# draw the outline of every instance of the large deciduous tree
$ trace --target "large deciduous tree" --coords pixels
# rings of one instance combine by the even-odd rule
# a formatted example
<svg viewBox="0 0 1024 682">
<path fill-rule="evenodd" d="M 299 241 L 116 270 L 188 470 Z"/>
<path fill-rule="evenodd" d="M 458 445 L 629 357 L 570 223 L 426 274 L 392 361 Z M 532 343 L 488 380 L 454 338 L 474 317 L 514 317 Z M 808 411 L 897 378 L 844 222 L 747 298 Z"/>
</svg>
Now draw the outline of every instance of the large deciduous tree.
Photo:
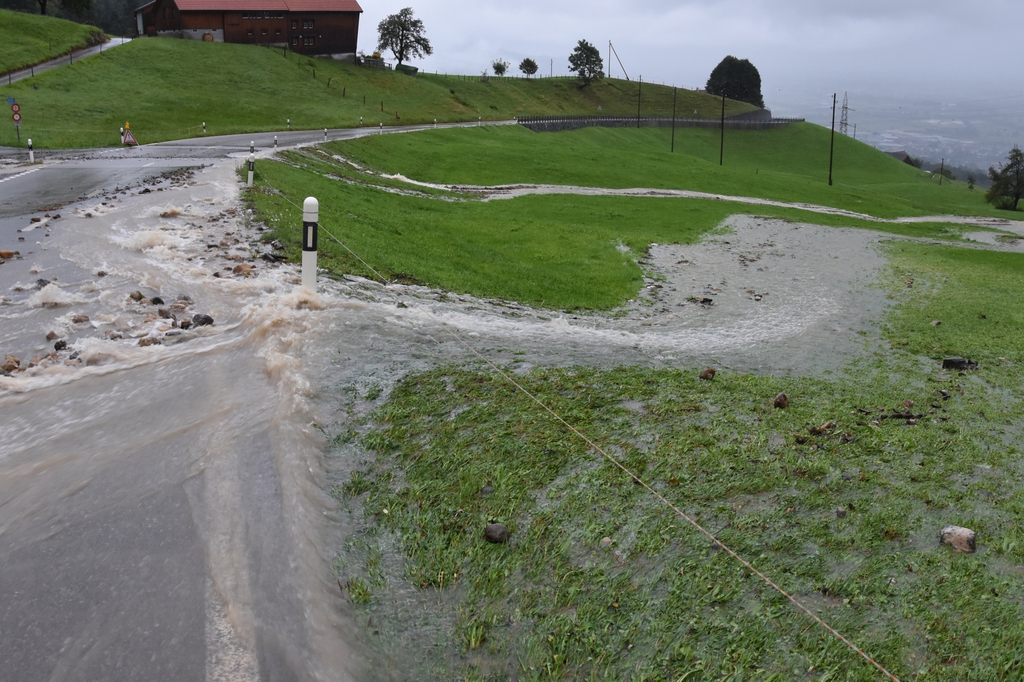
<svg viewBox="0 0 1024 682">
<path fill-rule="evenodd" d="M 380 22 L 378 26 L 379 39 L 378 44 L 378 50 L 391 50 L 399 65 L 413 57 L 421 58 L 433 54 L 433 50 L 428 39 L 424 35 L 425 31 L 422 20 L 414 18 L 412 8 L 406 7 L 396 14 L 390 15 Z"/>
<path fill-rule="evenodd" d="M 580 40 L 569 58 L 569 70 L 575 73 L 582 83 L 583 88 L 594 82 L 604 78 L 603 63 L 600 53 L 596 47 L 585 40 Z"/>
<path fill-rule="evenodd" d="M 531 58 L 524 58 L 519 65 L 520 71 L 529 77 L 537 73 L 538 69 L 538 64 Z"/>
<path fill-rule="evenodd" d="M 506 61 L 500 58 L 493 60 L 491 65 L 493 71 L 496 76 L 500 77 L 504 76 L 507 71 L 510 64 Z"/>
<path fill-rule="evenodd" d="M 748 103 L 763 108 L 764 103 L 761 91 L 761 80 L 758 70 L 747 58 L 741 60 L 729 55 L 718 64 L 711 73 L 706 85 L 706 90 L 711 94 L 720 96 L 724 94 L 728 98 Z"/>
<path fill-rule="evenodd" d="M 1005 164 L 1001 164 L 998 170 L 990 166 L 988 173 L 993 184 L 986 193 L 986 200 L 998 208 L 1017 211 L 1020 200 L 1024 194 L 1024 153 L 1016 144 L 1009 153 Z"/>
</svg>

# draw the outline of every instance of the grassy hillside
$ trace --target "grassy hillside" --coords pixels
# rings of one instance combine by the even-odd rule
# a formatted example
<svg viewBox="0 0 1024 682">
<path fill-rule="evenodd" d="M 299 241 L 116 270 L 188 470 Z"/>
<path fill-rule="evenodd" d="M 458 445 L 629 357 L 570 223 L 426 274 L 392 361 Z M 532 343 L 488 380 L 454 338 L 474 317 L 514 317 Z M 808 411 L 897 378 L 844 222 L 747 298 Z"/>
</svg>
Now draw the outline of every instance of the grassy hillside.
<svg viewBox="0 0 1024 682">
<path fill-rule="evenodd" d="M 527 196 L 509 202 L 447 201 L 404 183 L 367 175 L 316 151 L 285 152 L 286 163 L 260 162 L 257 167 L 257 187 L 251 196 L 264 219 L 277 229 L 271 233 L 290 247 L 292 256 L 298 256 L 297 205 L 309 194 L 320 199 L 321 224 L 389 277 L 402 275 L 448 290 L 502 298 L 559 309 L 614 307 L 635 296 L 642 283 L 642 272 L 634 260 L 653 242 L 693 243 L 734 213 L 753 213 L 831 225 L 853 225 L 878 227 L 902 234 L 942 237 L 948 234 L 943 226 L 924 224 L 882 225 L 788 208 L 747 205 L 723 201 L 641 197 Z M 372 275 L 363 265 L 328 240 L 322 241 L 320 265 L 332 271 Z M 382 192 L 383 187 L 413 192 L 413 196 Z M 630 253 L 619 252 L 617 245 L 629 246 Z M 422 133 L 433 137 L 439 130 Z"/>
<path fill-rule="evenodd" d="M 636 84 L 612 79 L 582 91 L 572 80 L 548 79 L 539 80 L 493 79 L 489 83 L 433 76 L 413 78 L 398 73 L 372 70 L 257 47 L 152 38 L 147 38 L 33 79 L 38 89 L 28 82 L 16 83 L 4 91 L 20 101 L 24 118 L 22 137 L 31 136 L 38 147 L 55 148 L 117 144 L 117 129 L 128 120 L 141 143 L 200 135 L 203 120 L 210 135 L 284 129 L 289 117 L 293 128 L 357 127 L 361 116 L 368 125 L 440 121 L 497 120 L 525 114 L 570 113 L 636 113 Z M 650 113 L 670 113 L 671 87 L 644 85 L 644 103 Z M 710 116 L 719 110 L 716 98 L 689 91 L 680 91 L 680 111 L 697 110 Z M 15 143 L 14 130 L 0 126 L 0 145 Z M 737 113 L 750 109 L 748 104 L 728 102 L 727 113 Z"/>
<path fill-rule="evenodd" d="M 669 152 L 669 129 L 617 129 L 589 128 L 569 133 L 534 133 L 522 128 L 435 131 L 421 135 L 366 138 L 330 144 L 330 148 L 365 165 L 422 181 L 475 184 L 546 183 L 621 188 L 641 187 L 683 189 L 826 205 L 886 218 L 941 214 L 1013 216 L 984 203 L 984 191 L 967 189 L 966 183 L 946 181 L 940 186 L 926 174 L 847 136 L 836 136 L 833 187 L 828 186 L 829 130 L 807 122 L 769 131 L 726 131 L 724 166 L 719 166 L 719 131 L 701 129 L 677 129 L 675 155 Z"/>
<path fill-rule="evenodd" d="M 0 9 L 0 74 L 41 62 L 84 46 L 97 44 L 102 38 L 102 32 L 94 26 L 88 26 L 60 19 Z"/>
</svg>

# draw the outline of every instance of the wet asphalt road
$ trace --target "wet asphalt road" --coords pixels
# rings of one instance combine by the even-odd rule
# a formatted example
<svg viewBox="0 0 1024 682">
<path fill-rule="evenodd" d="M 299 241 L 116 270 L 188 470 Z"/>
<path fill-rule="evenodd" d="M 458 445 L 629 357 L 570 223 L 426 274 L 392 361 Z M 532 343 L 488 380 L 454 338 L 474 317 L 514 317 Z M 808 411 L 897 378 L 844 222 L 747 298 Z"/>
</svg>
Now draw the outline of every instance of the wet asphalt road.
<svg viewBox="0 0 1024 682">
<path fill-rule="evenodd" d="M 242 353 L 225 358 L 202 354 L 166 363 L 129 368 L 84 380 L 0 396 L 0 640 L 0 680 L 140 680 L 311 680 L 306 664 L 312 633 L 303 610 L 303 586 L 289 584 L 295 527 L 286 522 L 270 415 L 244 398 L 268 393 L 265 374 Z M 92 200 L 173 169 L 248 155 L 250 140 L 262 151 L 285 146 L 324 141 L 323 130 L 233 135 L 125 148 L 75 151 L 37 150 L 36 165 L 27 165 L 26 150 L 0 148 L 0 249 L 20 249 L 28 258 L 6 264 L 0 274 L 0 290 L 6 294 L 15 281 L 31 281 L 30 264 L 39 263 L 62 282 L 83 281 L 93 274 L 61 258 L 43 230 L 21 233 L 31 217 L 46 211 L 71 215 L 77 203 Z M 229 562 L 245 574 L 254 591 L 250 605 L 248 642 L 239 643 L 212 583 L 209 548 L 219 534 L 244 538 L 244 551 Z M 373 133 L 372 129 L 328 131 L 328 139 L 351 138 Z M 354 679 L 349 671 L 337 670 L 332 679 Z M 424 127 L 404 127 L 387 133 L 415 131 Z M 70 229 L 59 219 L 50 230 Z M 229 415 L 211 422 L 209 414 Z M 0 359 L 12 349 L 0 347 Z"/>
</svg>

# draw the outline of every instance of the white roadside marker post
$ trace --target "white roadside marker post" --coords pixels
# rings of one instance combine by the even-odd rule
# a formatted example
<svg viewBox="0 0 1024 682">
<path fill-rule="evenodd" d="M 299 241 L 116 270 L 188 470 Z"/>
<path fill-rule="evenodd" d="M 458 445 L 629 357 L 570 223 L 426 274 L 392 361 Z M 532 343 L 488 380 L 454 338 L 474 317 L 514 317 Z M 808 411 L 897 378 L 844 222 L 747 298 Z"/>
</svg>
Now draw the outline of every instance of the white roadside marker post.
<svg viewBox="0 0 1024 682">
<path fill-rule="evenodd" d="M 481 126 L 482 126 L 482 117 L 478 117 L 478 127 Z"/>
<path fill-rule="evenodd" d="M 207 131 L 206 124 L 205 120 L 203 123 L 202 121 L 203 134 L 205 135 Z"/>
<path fill-rule="evenodd" d="M 255 148 L 254 141 L 251 141 L 250 144 L 250 154 L 253 154 L 255 150 Z"/>
<path fill-rule="evenodd" d="M 289 117 L 286 121 L 287 127 L 290 131 L 290 119 Z"/>
<path fill-rule="evenodd" d="M 437 120 L 435 117 L 433 124 L 434 129 L 438 128 L 437 127 Z"/>
<path fill-rule="evenodd" d="M 252 187 L 253 185 L 254 173 L 255 157 L 253 153 L 250 153 L 248 161 L 248 168 L 247 187 Z"/>
<path fill-rule="evenodd" d="M 303 204 L 303 211 L 302 274 L 302 287 L 316 292 L 317 251 L 318 245 L 318 221 L 319 207 L 318 200 L 313 197 L 307 197 Z"/>
<path fill-rule="evenodd" d="M 364 121 L 362 116 L 360 116 L 359 124 L 361 128 L 364 124 Z"/>
<path fill-rule="evenodd" d="M 383 133 L 383 124 L 381 121 L 380 126 L 380 130 L 379 134 L 382 135 Z"/>
<path fill-rule="evenodd" d="M 30 164 L 34 164 L 34 153 L 32 139 L 30 138 L 27 140 L 28 144 L 29 156 L 29 160 Z"/>
<path fill-rule="evenodd" d="M 324 140 L 325 144 L 327 142 L 328 134 L 328 130 L 326 127 L 324 130 Z"/>
<path fill-rule="evenodd" d="M 275 134 L 274 139 L 274 149 L 276 150 L 278 147 L 278 138 Z"/>
</svg>

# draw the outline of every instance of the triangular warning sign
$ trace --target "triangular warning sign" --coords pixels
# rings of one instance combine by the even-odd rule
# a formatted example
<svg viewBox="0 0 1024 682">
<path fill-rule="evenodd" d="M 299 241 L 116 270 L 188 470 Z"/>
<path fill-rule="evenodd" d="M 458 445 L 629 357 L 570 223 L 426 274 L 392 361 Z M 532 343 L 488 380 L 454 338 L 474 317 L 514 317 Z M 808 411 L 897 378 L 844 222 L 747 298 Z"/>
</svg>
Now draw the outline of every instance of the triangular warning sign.
<svg viewBox="0 0 1024 682">
<path fill-rule="evenodd" d="M 139 145 L 135 139 L 130 130 L 125 130 L 123 140 L 123 144 L 128 145 Z"/>
</svg>

